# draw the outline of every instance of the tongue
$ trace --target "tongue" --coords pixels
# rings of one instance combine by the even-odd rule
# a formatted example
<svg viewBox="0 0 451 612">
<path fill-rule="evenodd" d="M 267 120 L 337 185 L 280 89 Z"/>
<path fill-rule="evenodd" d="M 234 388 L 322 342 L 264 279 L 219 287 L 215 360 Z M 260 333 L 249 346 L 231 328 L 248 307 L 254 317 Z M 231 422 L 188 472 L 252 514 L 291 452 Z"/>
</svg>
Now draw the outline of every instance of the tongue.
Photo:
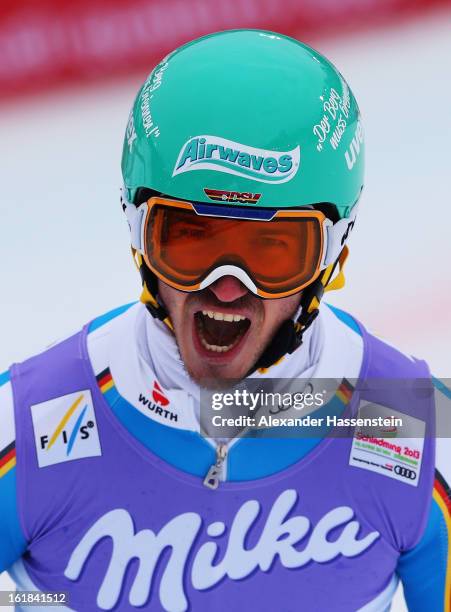
<svg viewBox="0 0 451 612">
<path fill-rule="evenodd" d="M 203 332 L 206 341 L 210 344 L 220 346 L 227 346 L 233 343 L 233 342 L 243 328 L 243 321 L 237 322 L 228 322 L 216 320 L 204 315 L 200 315 Z"/>
</svg>

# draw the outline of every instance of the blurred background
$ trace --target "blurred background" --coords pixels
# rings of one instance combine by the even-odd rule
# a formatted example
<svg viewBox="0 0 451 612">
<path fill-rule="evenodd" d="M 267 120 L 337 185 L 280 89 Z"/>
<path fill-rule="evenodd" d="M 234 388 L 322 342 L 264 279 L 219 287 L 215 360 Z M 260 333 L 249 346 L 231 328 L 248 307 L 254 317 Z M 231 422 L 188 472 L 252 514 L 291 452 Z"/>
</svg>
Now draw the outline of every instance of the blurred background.
<svg viewBox="0 0 451 612">
<path fill-rule="evenodd" d="M 3 195 L 0 200 L 0 259 L 2 282 L 0 305 L 0 371 L 77 329 L 91 318 L 138 297 L 141 286 L 129 252 L 128 230 L 119 205 L 120 159 L 125 124 L 137 88 L 157 62 L 171 49 L 199 35 L 223 29 L 251 27 L 275 30 L 313 45 L 336 64 L 352 87 L 363 114 L 367 152 L 367 178 L 355 231 L 351 239 L 346 288 L 327 299 L 358 317 L 369 328 L 407 352 L 427 360 L 436 376 L 449 377 L 449 347 L 451 343 L 451 286 L 449 273 L 451 212 L 447 181 L 450 175 L 451 2 L 442 0 L 219 0 L 59 0 L 2 0 L 0 11 L 0 167 Z M 393 611 L 406 610 L 399 592 Z M 5 573 L 0 576 L 0 589 L 11 588 Z"/>
</svg>

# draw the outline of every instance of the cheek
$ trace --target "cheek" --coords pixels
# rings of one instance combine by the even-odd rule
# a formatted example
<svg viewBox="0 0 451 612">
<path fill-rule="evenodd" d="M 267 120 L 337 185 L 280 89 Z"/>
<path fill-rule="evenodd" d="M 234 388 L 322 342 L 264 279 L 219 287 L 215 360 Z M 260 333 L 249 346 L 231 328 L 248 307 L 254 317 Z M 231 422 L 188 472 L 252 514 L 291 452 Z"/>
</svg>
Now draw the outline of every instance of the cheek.
<svg viewBox="0 0 451 612">
<path fill-rule="evenodd" d="M 169 313 L 170 317 L 175 321 L 179 315 L 183 307 L 186 297 L 184 293 L 172 288 L 159 280 L 158 285 L 158 290 L 159 296 L 166 308 Z"/>
<path fill-rule="evenodd" d="M 284 298 L 273 300 L 264 300 L 265 316 L 265 320 L 271 327 L 277 324 L 279 324 L 293 316 L 297 310 L 300 302 L 301 297 L 300 293 Z"/>
</svg>

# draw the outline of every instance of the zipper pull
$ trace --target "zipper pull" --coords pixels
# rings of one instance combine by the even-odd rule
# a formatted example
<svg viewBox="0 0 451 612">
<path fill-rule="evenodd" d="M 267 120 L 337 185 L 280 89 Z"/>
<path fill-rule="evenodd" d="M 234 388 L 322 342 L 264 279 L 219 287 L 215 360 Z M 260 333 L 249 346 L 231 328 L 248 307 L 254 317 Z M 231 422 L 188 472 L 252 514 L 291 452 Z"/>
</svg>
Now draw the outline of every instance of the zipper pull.
<svg viewBox="0 0 451 612">
<path fill-rule="evenodd" d="M 227 448 L 226 444 L 222 443 L 217 446 L 216 455 L 216 462 L 211 465 L 204 479 L 203 484 L 208 488 L 214 490 L 218 488 L 222 472 L 223 464 L 225 460 L 227 453 Z"/>
</svg>

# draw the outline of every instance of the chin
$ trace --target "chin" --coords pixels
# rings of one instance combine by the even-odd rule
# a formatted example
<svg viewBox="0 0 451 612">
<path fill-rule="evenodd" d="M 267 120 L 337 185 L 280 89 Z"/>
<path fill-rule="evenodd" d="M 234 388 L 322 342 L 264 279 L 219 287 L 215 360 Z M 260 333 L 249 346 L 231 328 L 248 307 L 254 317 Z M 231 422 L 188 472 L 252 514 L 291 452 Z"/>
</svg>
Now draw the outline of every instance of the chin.
<svg viewBox="0 0 451 612">
<path fill-rule="evenodd" d="M 226 388 L 233 384 L 238 380 L 244 379 L 249 371 L 255 363 L 256 359 L 246 360 L 238 359 L 237 363 L 207 364 L 204 363 L 201 368 L 195 366 L 199 364 L 198 359 L 195 359 L 192 366 L 185 360 L 185 366 L 191 378 L 202 387 L 210 389 Z"/>
</svg>

